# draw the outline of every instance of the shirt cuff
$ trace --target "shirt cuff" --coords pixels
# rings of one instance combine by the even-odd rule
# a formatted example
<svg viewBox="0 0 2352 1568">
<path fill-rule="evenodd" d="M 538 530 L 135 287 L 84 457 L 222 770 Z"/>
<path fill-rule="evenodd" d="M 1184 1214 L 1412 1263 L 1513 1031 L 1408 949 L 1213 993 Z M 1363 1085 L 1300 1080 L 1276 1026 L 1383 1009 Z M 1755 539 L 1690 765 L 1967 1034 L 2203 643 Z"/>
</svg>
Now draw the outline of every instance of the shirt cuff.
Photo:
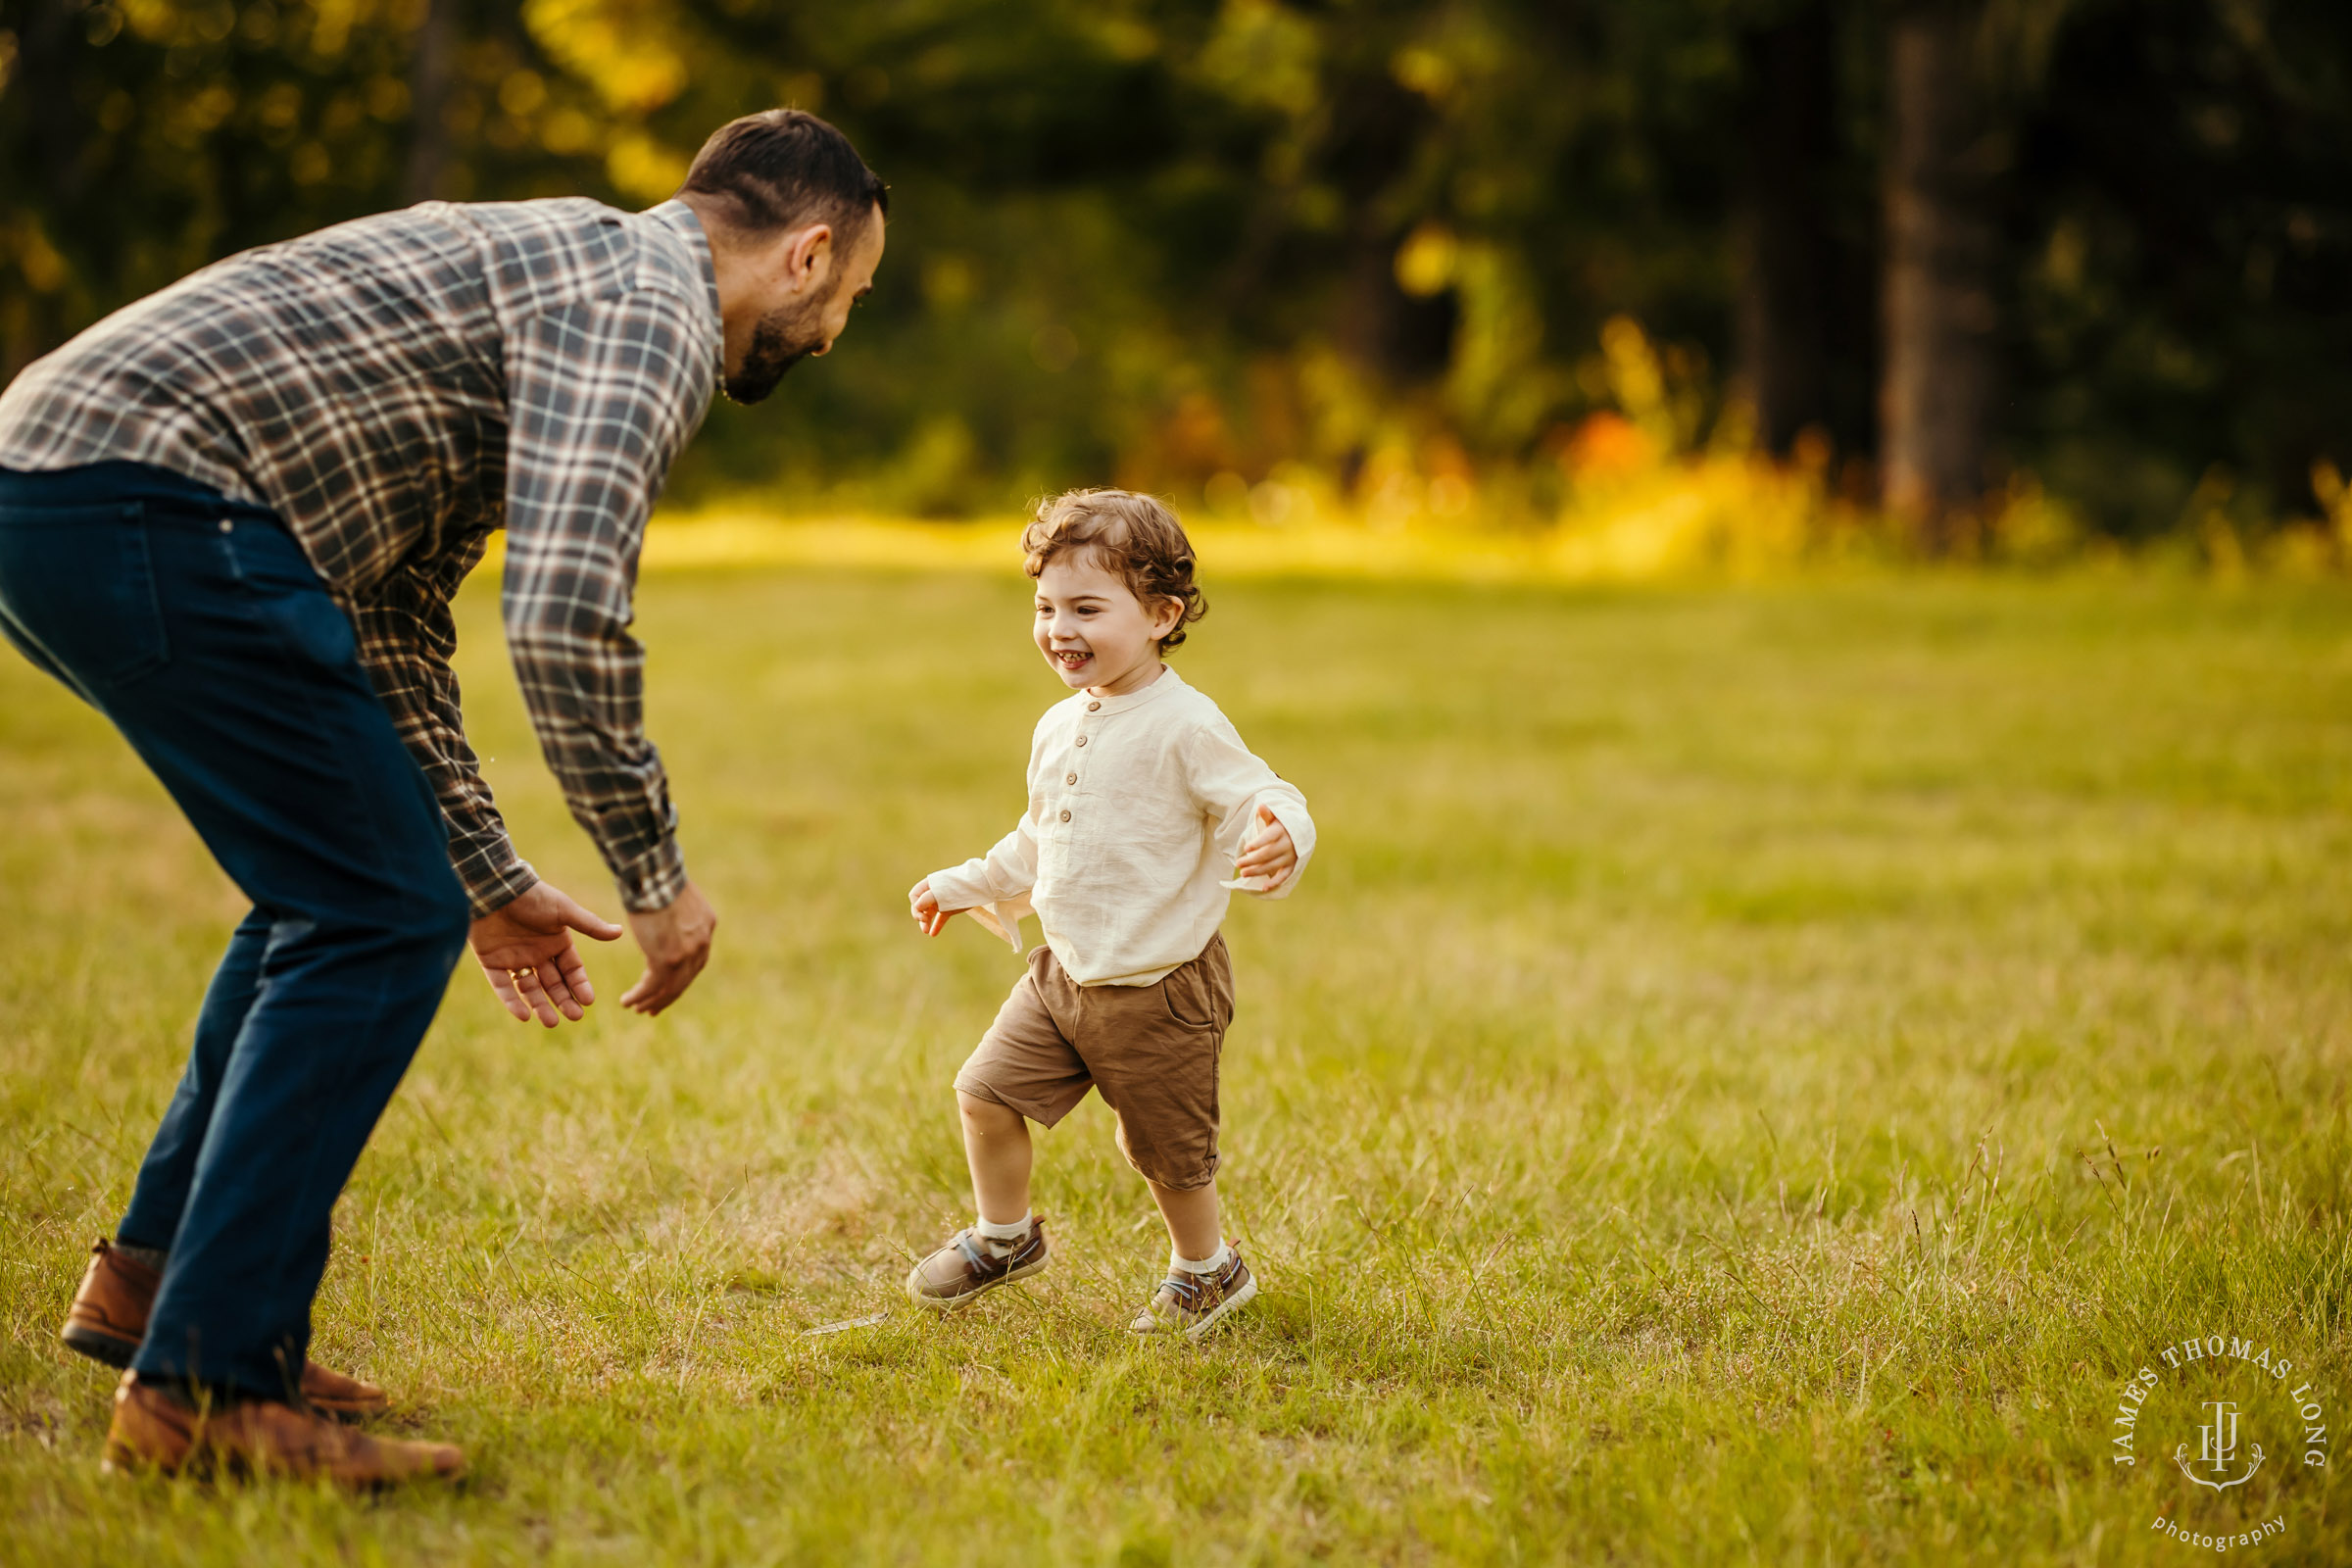
<svg viewBox="0 0 2352 1568">
<path fill-rule="evenodd" d="M 1315 850 L 1315 832 L 1311 819 L 1293 801 L 1274 799 L 1256 802 L 1272 812 L 1277 820 L 1291 836 L 1297 858 L 1289 873 L 1278 886 L 1271 888 L 1236 884 L 1240 890 L 1261 900 L 1276 901 L 1287 898 L 1294 892 L 1304 873 Z"/>
<path fill-rule="evenodd" d="M 616 881 L 623 905 L 630 912 L 650 912 L 667 907 L 683 892 L 688 880 L 681 850 L 674 837 L 665 836 L 648 853 L 616 873 Z"/>
<path fill-rule="evenodd" d="M 537 885 L 540 879 L 532 865 L 516 857 L 511 843 L 502 837 L 492 842 L 475 846 L 452 857 L 453 866 L 466 891 L 471 916 L 478 919 L 509 904 Z"/>
<path fill-rule="evenodd" d="M 978 907 L 999 902 L 1007 896 L 997 893 L 989 884 L 983 861 L 975 860 L 955 868 L 935 871 L 926 879 L 929 889 L 943 911 L 954 912 Z"/>
</svg>

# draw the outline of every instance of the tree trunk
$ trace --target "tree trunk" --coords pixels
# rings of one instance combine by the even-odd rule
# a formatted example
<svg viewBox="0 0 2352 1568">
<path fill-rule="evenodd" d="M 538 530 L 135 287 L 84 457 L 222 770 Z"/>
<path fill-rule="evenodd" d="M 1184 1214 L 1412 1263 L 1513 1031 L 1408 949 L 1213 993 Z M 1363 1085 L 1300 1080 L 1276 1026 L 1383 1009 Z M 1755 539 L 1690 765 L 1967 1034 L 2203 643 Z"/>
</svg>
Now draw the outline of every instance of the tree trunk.
<svg viewBox="0 0 2352 1568">
<path fill-rule="evenodd" d="M 430 0 L 416 34 L 411 69 L 411 139 L 403 176 L 403 200 L 411 204 L 439 196 L 449 152 L 446 119 L 455 44 L 457 0 Z"/>
<path fill-rule="evenodd" d="M 1758 445 L 1774 455 L 1786 455 L 1804 429 L 1829 425 L 1829 291 L 1838 267 L 1822 183 L 1834 153 L 1831 27 L 1826 6 L 1816 3 L 1770 30 L 1746 34 L 1740 41 L 1747 79 L 1740 196 L 1736 220 L 1740 274 L 1736 326 L 1740 377 L 1753 406 Z"/>
<path fill-rule="evenodd" d="M 1998 243 L 1992 210 L 1993 157 L 1976 50 L 1981 11 L 1976 3 L 1917 5 L 1892 22 L 1888 60 L 1890 153 L 1886 176 L 1883 296 L 1885 350 L 1880 398 L 1881 455 L 1885 504 L 1933 550 L 1946 551 L 1966 537 L 1986 483 L 1997 368 L 1992 272 Z"/>
</svg>

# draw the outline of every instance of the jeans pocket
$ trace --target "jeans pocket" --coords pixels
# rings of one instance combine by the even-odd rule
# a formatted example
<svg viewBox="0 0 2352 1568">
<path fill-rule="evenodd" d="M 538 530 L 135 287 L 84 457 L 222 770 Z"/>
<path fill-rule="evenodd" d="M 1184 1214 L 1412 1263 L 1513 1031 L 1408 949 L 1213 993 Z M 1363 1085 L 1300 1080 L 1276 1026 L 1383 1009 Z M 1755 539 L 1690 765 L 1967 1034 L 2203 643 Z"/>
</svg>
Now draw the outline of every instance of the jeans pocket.
<svg viewBox="0 0 2352 1568">
<path fill-rule="evenodd" d="M 0 508 L 0 617 L 34 658 L 74 684 L 92 689 L 123 686 L 164 666 L 170 656 L 142 511 L 134 504 L 66 508 Z"/>
</svg>

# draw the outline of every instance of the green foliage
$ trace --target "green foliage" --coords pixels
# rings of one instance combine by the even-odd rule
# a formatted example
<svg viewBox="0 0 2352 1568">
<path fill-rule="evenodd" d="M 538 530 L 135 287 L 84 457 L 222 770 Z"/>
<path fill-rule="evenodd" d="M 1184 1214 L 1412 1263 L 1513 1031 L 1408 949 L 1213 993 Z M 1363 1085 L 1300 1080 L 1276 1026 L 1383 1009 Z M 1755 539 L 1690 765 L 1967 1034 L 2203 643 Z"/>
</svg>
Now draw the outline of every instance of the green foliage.
<svg viewBox="0 0 2352 1568">
<path fill-rule="evenodd" d="M 1700 432 L 1738 439 L 1744 219 L 1760 185 L 1801 177 L 1817 203 L 1825 388 L 1819 416 L 1849 487 L 1866 491 L 1874 426 L 1886 8 L 1853 0 L 893 0 L 807 8 L 772 0 L 21 0 L 0 17 L 0 369 L 215 255 L 428 194 L 479 199 L 583 192 L 638 206 L 664 196 L 709 129 L 746 109 L 794 102 L 838 120 L 899 192 L 882 286 L 833 362 L 802 368 L 778 405 L 719 412 L 678 477 L 687 500 L 752 490 L 805 512 L 831 506 L 946 514 L 1004 507 L 1043 488 L 1110 479 L 1214 498 L 1299 464 L 1367 509 L 1384 473 L 1477 482 L 1494 514 L 1547 520 L 1558 498 L 1553 459 L 1580 419 L 1614 406 L 1598 332 L 1612 316 L 1636 318 L 1702 397 Z M 1984 0 L 1980 64 L 1998 126 L 1971 156 L 1998 172 L 2003 260 L 1991 284 L 2007 385 L 1994 457 L 2110 534 L 2200 529 L 2218 505 L 2240 532 L 2314 511 L 2313 464 L 2352 468 L 2352 318 L 2341 299 L 2352 263 L 2352 12 L 2330 0 Z M 1764 42 L 1790 30 L 1820 56 L 1821 130 L 1802 171 L 1755 167 Z"/>
<path fill-rule="evenodd" d="M 294 1487 L 135 1483 L 98 1474 L 109 1380 L 51 1341 L 91 1237 L 113 1225 L 238 901 L 108 727 L 19 660 L 0 661 L 0 879 L 22 912 L 0 956 L 0 1504 L 7 1561 L 488 1563 L 1479 1561 L 2111 1564 L 2177 1560 L 2144 1541 L 2159 1510 L 2212 1527 L 2239 1505 L 2109 1461 L 2113 1392 L 2162 1343 L 2220 1330 L 2267 1337 L 2341 1402 L 2352 1361 L 2352 998 L 2341 867 L 2352 849 L 2352 606 L 2343 587 L 1977 577 L 1682 595 L 1230 582 L 1181 662 L 1315 804 L 1325 846 L 1295 900 L 1233 912 L 1241 1011 L 1224 1059 L 1228 1210 L 1266 1295 L 1202 1346 L 1133 1345 L 1123 1331 L 1166 1245 L 1096 1104 L 1041 1141 L 1040 1197 L 1060 1251 L 1050 1274 L 941 1325 L 897 1298 L 906 1261 L 967 1216 L 948 1082 L 1018 967 L 970 929 L 917 938 L 903 890 L 1000 832 L 1019 807 L 1023 736 L 1055 688 L 1026 644 L 1017 576 L 657 573 L 641 595 L 656 732 L 675 772 L 689 858 L 722 914 L 717 960 L 681 1006 L 656 1022 L 612 1007 L 634 955 L 588 956 L 607 1002 L 560 1035 L 513 1025 L 465 974 L 356 1175 L 318 1314 L 318 1353 L 398 1391 L 396 1428 L 466 1443 L 470 1485 L 355 1500 Z M 547 780 L 500 660 L 489 595 L 461 605 L 474 734 L 526 853 L 562 884 L 607 905 L 599 865 Z M 2347 1562 L 2336 1471 L 2276 1465 L 2246 1506 L 2288 1517 L 2276 1561 Z"/>
</svg>

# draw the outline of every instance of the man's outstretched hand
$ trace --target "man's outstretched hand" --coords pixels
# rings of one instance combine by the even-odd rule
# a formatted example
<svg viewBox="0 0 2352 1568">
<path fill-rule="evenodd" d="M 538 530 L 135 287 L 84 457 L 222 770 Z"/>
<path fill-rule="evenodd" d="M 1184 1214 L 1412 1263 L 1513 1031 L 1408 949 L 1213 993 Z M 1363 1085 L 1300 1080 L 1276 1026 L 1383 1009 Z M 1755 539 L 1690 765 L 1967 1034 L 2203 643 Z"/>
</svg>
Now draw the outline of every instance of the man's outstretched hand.
<svg viewBox="0 0 2352 1568">
<path fill-rule="evenodd" d="M 571 937 L 574 930 L 599 941 L 617 940 L 623 928 L 602 918 L 548 883 L 542 881 L 512 902 L 470 923 L 469 944 L 495 994 L 514 1017 L 526 1023 L 534 1016 L 551 1030 L 564 1017 L 578 1022 L 595 1000 L 593 986 Z"/>
<path fill-rule="evenodd" d="M 698 889 L 690 881 L 670 905 L 659 910 L 629 913 L 629 923 L 648 963 L 641 977 L 620 1000 L 622 1005 L 649 1015 L 659 1014 L 682 995 L 708 962 L 715 925 L 715 913 Z"/>
</svg>

